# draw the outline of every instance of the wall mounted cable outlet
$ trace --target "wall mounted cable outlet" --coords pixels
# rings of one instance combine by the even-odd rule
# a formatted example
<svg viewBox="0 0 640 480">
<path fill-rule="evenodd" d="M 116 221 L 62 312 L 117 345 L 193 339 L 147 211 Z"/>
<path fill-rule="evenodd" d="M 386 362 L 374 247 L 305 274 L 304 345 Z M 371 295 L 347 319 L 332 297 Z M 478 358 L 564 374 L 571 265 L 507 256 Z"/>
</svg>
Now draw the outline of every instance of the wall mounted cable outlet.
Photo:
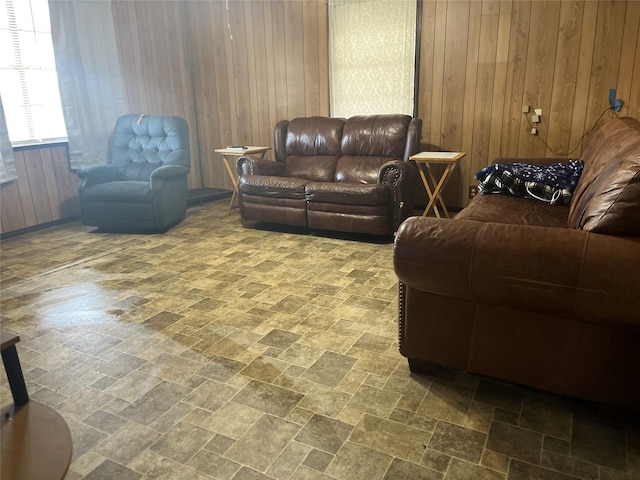
<svg viewBox="0 0 640 480">
<path fill-rule="evenodd" d="M 543 109 L 541 108 L 536 108 L 535 110 L 534 108 L 534 113 L 539 116 L 541 116 L 543 112 Z"/>
<path fill-rule="evenodd" d="M 616 98 L 616 89 L 610 89 L 609 92 L 609 98 L 610 108 L 615 112 L 616 112 L 620 111 L 624 103 L 623 100 L 619 99 Z"/>
<path fill-rule="evenodd" d="M 535 123 L 539 123 L 540 121 L 540 115 L 536 114 L 532 115 L 532 122 Z"/>
<path fill-rule="evenodd" d="M 529 113 L 530 109 L 530 106 L 528 105 L 523 105 L 522 108 L 522 113 Z"/>
</svg>

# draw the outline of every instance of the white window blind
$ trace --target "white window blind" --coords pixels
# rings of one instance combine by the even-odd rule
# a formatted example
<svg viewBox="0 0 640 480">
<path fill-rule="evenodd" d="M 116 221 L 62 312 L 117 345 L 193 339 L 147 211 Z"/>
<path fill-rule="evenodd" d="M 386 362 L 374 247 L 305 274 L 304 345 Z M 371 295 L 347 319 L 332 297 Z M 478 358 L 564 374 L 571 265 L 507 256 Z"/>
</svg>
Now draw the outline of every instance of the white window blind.
<svg viewBox="0 0 640 480">
<path fill-rule="evenodd" d="M 47 0 L 0 0 L 0 92 L 2 96 L 8 131 L 13 146 L 19 145 L 67 140 L 59 93 L 52 43 L 48 4 Z"/>
<path fill-rule="evenodd" d="M 417 0 L 329 0 L 330 96 L 331 115 L 337 117 L 349 117 L 353 115 L 399 113 L 413 115 L 414 77 Z"/>
</svg>

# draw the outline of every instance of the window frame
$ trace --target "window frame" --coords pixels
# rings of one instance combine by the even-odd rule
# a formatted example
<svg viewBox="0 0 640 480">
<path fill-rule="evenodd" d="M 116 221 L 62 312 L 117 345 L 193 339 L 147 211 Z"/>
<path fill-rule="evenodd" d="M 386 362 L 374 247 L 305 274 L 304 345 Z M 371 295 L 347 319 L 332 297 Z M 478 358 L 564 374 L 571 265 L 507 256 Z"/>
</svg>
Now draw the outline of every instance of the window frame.
<svg viewBox="0 0 640 480">
<path fill-rule="evenodd" d="M 16 98 L 7 94 L 10 90 L 0 85 L 3 101 L 9 139 L 14 150 L 24 147 L 42 147 L 68 143 L 68 135 L 62 108 L 52 40 L 48 4 L 46 0 L 0 0 L 0 8 L 6 14 L 0 24 L 1 38 L 10 42 L 7 46 L 3 40 L 5 60 L 0 63 L 0 71 L 5 80 L 11 76 L 11 72 L 18 72 L 18 83 L 14 83 L 11 92 L 15 93 L 17 88 L 21 95 L 22 102 L 8 102 L 6 98 Z M 20 137 L 16 138 L 16 129 L 12 130 L 11 125 L 18 121 L 22 123 Z M 29 49 L 20 39 L 26 35 L 34 42 Z M 52 122 L 52 117 L 55 126 L 52 131 L 43 126 Z M 51 74 L 52 80 L 43 83 L 43 76 Z M 44 7 L 46 7 L 46 26 L 44 22 Z M 38 98 L 47 98 L 39 103 Z M 23 108 L 24 112 L 16 113 Z M 41 71 L 46 75 L 38 75 Z M 52 132 L 56 135 L 46 135 Z M 27 57 L 26 62 L 22 54 Z"/>
</svg>

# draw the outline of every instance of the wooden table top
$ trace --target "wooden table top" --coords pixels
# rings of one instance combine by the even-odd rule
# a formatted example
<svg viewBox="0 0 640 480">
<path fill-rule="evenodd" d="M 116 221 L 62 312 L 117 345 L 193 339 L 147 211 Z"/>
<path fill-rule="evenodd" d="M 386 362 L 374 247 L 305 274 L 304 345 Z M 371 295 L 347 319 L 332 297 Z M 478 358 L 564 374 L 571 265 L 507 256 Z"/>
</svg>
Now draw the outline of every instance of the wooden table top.
<svg viewBox="0 0 640 480">
<path fill-rule="evenodd" d="M 247 146 L 242 149 L 232 149 L 224 148 L 216 149 L 215 152 L 225 155 L 245 155 L 249 154 L 262 153 L 272 149 L 271 147 L 259 146 Z"/>
<path fill-rule="evenodd" d="M 16 344 L 20 341 L 20 337 L 17 335 L 12 333 L 5 330 L 1 330 L 0 332 L 1 350 L 4 350 L 9 347 Z"/>
<path fill-rule="evenodd" d="M 1 433 L 0 456 L 1 461 L 0 472 L 0 478 L 4 479 L 29 480 L 60 480 L 66 475 L 72 457 L 72 440 L 70 431 L 63 417 L 51 408 L 38 402 L 32 400 L 15 411 L 11 419 L 2 426 Z"/>
<path fill-rule="evenodd" d="M 434 163 L 453 163 L 464 157 L 467 154 L 464 152 L 419 152 L 419 153 L 412 155 L 409 159 L 417 162 Z"/>
</svg>

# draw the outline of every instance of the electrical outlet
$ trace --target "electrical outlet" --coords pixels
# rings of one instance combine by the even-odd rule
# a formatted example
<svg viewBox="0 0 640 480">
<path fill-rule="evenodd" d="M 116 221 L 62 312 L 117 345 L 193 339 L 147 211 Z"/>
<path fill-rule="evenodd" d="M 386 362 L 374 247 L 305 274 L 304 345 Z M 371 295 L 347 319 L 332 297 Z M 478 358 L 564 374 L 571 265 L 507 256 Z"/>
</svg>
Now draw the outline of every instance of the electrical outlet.
<svg viewBox="0 0 640 480">
<path fill-rule="evenodd" d="M 542 112 L 543 112 L 542 108 L 536 108 L 535 110 L 534 108 L 534 113 L 539 116 L 542 116 Z"/>
<path fill-rule="evenodd" d="M 469 187 L 469 199 L 471 199 L 477 195 L 478 193 L 478 191 L 477 186 L 473 186 L 473 185 Z"/>
<path fill-rule="evenodd" d="M 539 123 L 540 121 L 540 116 L 538 114 L 534 114 L 533 116 L 532 114 L 532 123 Z"/>
<path fill-rule="evenodd" d="M 530 106 L 528 105 L 523 105 L 522 108 L 522 113 L 526 114 L 527 112 L 528 114 L 530 110 Z"/>
</svg>

